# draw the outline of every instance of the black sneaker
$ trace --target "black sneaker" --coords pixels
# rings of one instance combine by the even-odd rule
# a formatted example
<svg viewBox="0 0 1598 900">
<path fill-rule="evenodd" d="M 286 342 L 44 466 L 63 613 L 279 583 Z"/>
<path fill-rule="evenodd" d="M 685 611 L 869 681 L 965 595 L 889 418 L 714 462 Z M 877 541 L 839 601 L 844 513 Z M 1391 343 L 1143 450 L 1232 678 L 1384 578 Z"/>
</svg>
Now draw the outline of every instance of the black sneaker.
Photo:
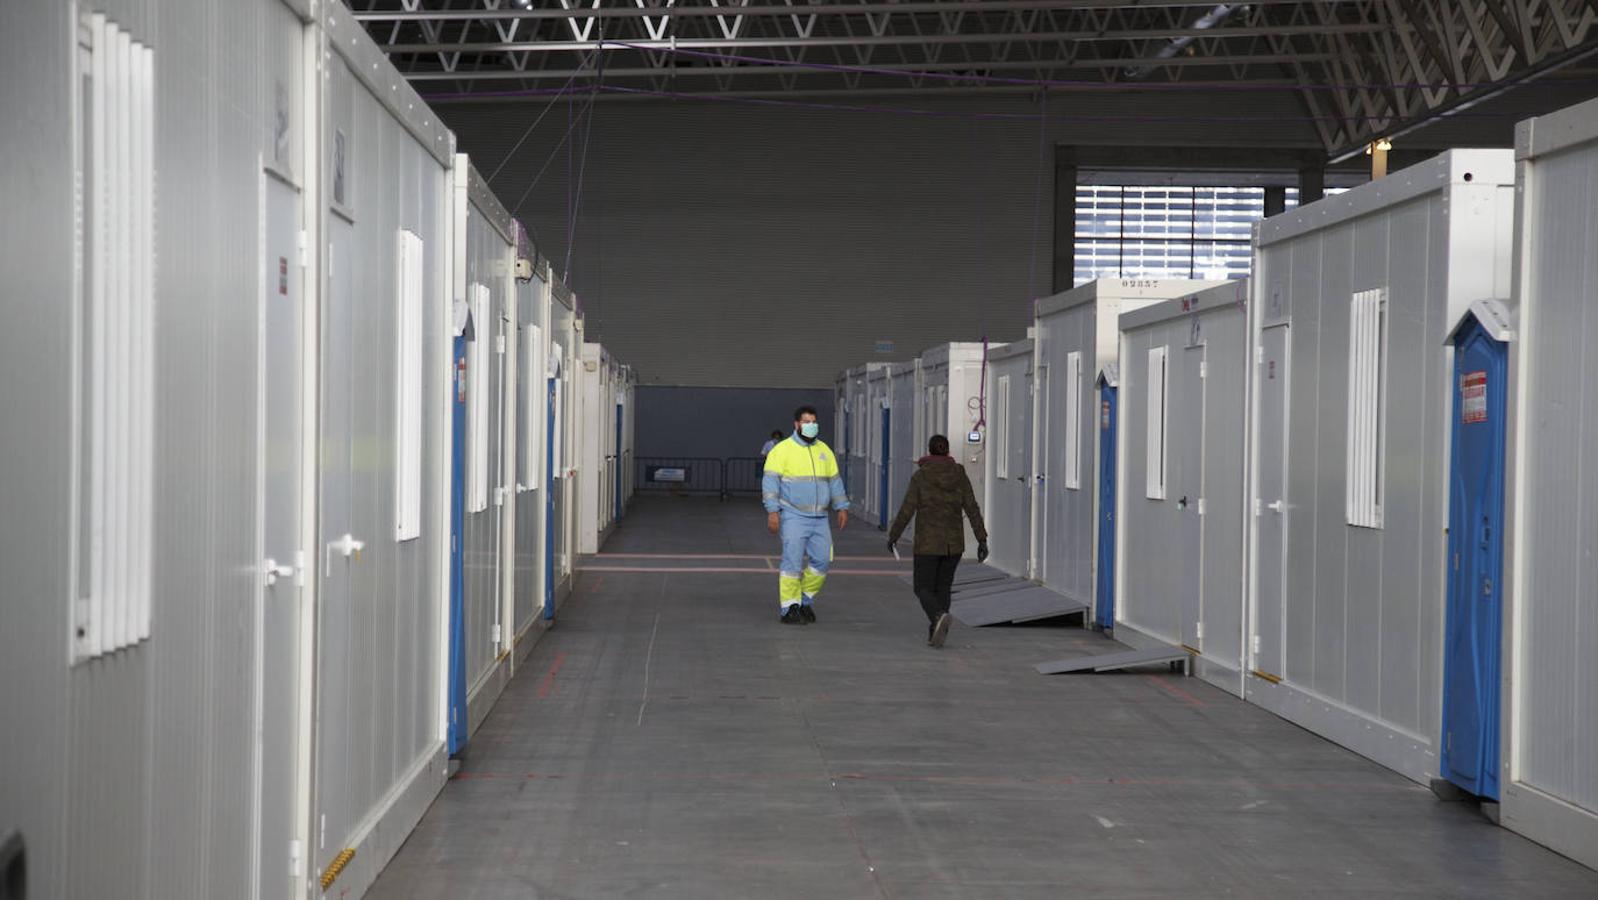
<svg viewBox="0 0 1598 900">
<path fill-rule="evenodd" d="M 801 608 L 799 604 L 794 604 L 786 607 L 781 617 L 782 624 L 799 625 L 805 624 L 805 620 L 800 610 Z"/>
<path fill-rule="evenodd" d="M 941 614 L 934 624 L 929 641 L 929 645 L 936 648 L 941 648 L 945 641 L 951 622 L 951 615 L 946 612 Z"/>
<path fill-rule="evenodd" d="M 805 623 L 815 623 L 817 618 L 812 605 L 802 605 L 800 607 L 800 614 Z"/>
</svg>

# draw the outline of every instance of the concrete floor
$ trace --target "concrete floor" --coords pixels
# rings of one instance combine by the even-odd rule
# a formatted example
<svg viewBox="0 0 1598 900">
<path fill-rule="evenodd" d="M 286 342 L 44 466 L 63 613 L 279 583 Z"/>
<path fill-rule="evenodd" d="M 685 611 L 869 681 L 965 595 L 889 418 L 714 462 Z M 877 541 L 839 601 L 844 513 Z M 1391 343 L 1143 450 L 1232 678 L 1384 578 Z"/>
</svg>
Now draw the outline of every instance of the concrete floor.
<svg viewBox="0 0 1598 900">
<path fill-rule="evenodd" d="M 838 539 L 838 571 L 818 602 L 819 624 L 796 628 L 777 623 L 776 576 L 763 557 L 777 552 L 755 503 L 646 498 L 579 579 L 577 592 L 468 748 L 465 763 L 369 895 L 376 898 L 680 897 L 837 898 L 1004 897 L 1598 897 L 1598 874 L 1489 823 L 1471 805 L 1439 802 L 1424 788 L 1199 681 L 1161 672 L 1042 677 L 1029 668 L 1035 661 L 1111 649 L 1103 637 L 1068 627 L 954 628 L 943 651 L 925 647 L 925 620 L 875 529 L 854 525 Z"/>
</svg>

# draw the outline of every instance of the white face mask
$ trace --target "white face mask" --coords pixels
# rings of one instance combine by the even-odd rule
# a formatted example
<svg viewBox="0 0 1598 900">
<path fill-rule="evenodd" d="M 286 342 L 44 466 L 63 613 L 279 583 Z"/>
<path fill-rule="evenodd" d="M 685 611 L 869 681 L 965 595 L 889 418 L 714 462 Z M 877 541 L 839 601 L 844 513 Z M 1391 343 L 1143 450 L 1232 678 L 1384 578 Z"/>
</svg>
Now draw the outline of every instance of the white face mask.
<svg viewBox="0 0 1598 900">
<path fill-rule="evenodd" d="M 807 439 L 813 439 L 817 437 L 819 433 L 819 424 L 814 422 L 800 424 L 800 434 Z"/>
</svg>

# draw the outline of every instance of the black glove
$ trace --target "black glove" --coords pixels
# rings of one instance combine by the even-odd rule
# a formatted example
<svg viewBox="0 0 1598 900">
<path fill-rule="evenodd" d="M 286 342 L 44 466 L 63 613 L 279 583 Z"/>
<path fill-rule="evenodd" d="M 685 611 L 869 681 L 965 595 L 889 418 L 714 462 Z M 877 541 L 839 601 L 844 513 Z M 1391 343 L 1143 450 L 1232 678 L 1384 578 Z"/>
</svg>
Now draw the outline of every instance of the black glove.
<svg viewBox="0 0 1598 900">
<path fill-rule="evenodd" d="M 898 540 L 890 539 L 887 542 L 887 547 L 890 554 L 897 555 L 896 545 Z"/>
<path fill-rule="evenodd" d="M 977 551 L 977 558 L 980 563 L 985 562 L 989 555 L 989 546 L 985 543 L 979 543 Z"/>
</svg>

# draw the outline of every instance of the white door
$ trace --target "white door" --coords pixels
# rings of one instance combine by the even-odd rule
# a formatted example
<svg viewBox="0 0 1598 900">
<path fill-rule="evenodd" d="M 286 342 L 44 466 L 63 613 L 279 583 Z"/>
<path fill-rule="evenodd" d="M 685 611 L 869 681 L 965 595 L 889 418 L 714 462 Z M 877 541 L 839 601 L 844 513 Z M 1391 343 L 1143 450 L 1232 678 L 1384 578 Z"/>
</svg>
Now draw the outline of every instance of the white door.
<svg viewBox="0 0 1598 900">
<path fill-rule="evenodd" d="M 1285 671 L 1285 610 L 1287 530 L 1290 524 L 1287 491 L 1287 472 L 1290 326 L 1280 325 L 1262 331 L 1259 364 L 1259 413 L 1258 474 L 1256 504 L 1257 542 L 1256 549 L 1257 580 L 1254 631 L 1254 670 L 1279 678 Z"/>
<path fill-rule="evenodd" d="M 258 479 L 261 553 L 255 675 L 256 752 L 254 797 L 257 813 L 256 883 L 261 897 L 287 897 L 292 893 L 289 848 L 293 838 L 298 730 L 298 654 L 299 610 L 304 558 L 301 536 L 303 435 L 301 391 L 304 366 L 302 338 L 303 287 L 298 242 L 301 218 L 299 189 L 263 173 L 262 291 L 261 295 L 258 430 L 261 473 Z"/>
<path fill-rule="evenodd" d="M 1050 543 L 1049 512 L 1054 506 L 1049 482 L 1050 434 L 1053 421 L 1050 388 L 1050 366 L 1042 365 L 1037 368 L 1035 383 L 1036 393 L 1033 452 L 1033 464 L 1035 468 L 1035 479 L 1032 505 L 1035 536 L 1034 570 L 1033 577 L 1045 583 L 1049 582 L 1050 560 L 1053 554 Z"/>
<path fill-rule="evenodd" d="M 352 765 L 348 723 L 352 714 L 347 651 L 357 628 L 351 608 L 354 555 L 353 479 L 356 473 L 353 389 L 355 378 L 355 243 L 353 226 L 337 213 L 329 215 L 328 292 L 321 333 L 321 410 L 319 512 L 322 545 L 308 562 L 319 580 L 317 607 L 319 618 L 319 644 L 328 662 L 317 666 L 316 713 L 319 724 L 316 737 L 317 825 L 309 858 L 312 870 L 323 870 L 343 848 L 340 842 L 355 823 L 341 820 L 352 804 L 346 800 L 347 786 L 357 774 Z"/>
<path fill-rule="evenodd" d="M 1183 563 L 1178 588 L 1181 616 L 1181 642 L 1190 648 L 1201 649 L 1203 562 L 1203 483 L 1204 364 L 1205 348 L 1201 345 L 1185 349 L 1176 382 L 1170 386 L 1170 393 L 1176 400 L 1168 413 L 1171 432 L 1168 443 L 1173 483 L 1166 499 L 1177 498 L 1172 507 L 1177 517 Z"/>
</svg>

